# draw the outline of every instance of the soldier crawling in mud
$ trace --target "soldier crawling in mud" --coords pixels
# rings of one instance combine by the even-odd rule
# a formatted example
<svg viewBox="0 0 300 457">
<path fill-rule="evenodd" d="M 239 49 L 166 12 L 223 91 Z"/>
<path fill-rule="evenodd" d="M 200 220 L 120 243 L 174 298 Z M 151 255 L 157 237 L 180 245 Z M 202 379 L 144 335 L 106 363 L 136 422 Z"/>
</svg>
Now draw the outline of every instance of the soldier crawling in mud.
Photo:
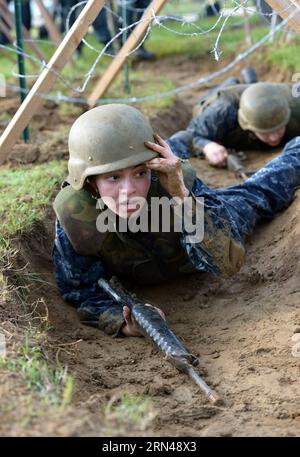
<svg viewBox="0 0 300 457">
<path fill-rule="evenodd" d="M 221 167 L 226 167 L 227 161 L 228 149 L 234 149 L 238 151 L 255 150 L 269 150 L 276 147 L 283 146 L 290 140 L 300 134 L 300 97 L 292 96 L 292 87 L 287 84 L 278 84 L 266 82 L 260 82 L 251 84 L 236 84 L 226 87 L 220 85 L 218 89 L 203 97 L 198 105 L 194 109 L 194 116 L 186 130 L 178 132 L 169 139 L 168 143 L 177 155 L 185 159 L 193 155 L 205 157 L 212 166 Z"/>
<path fill-rule="evenodd" d="M 79 317 L 83 323 L 95 326 L 113 336 L 136 336 L 140 334 L 127 306 L 123 307 L 111 299 L 98 283 L 99 278 L 110 279 L 114 274 L 121 280 L 147 285 L 170 281 L 178 275 L 206 272 L 216 275 L 230 276 L 237 272 L 243 264 L 245 254 L 244 239 L 253 229 L 258 220 L 272 217 L 291 203 L 295 190 L 300 184 L 300 136 L 288 143 L 281 154 L 242 184 L 223 189 L 210 189 L 197 176 L 189 162 L 178 158 L 167 143 L 157 135 L 154 136 L 148 120 L 136 108 L 117 104 L 98 107 L 81 115 L 71 128 L 69 139 L 69 176 L 55 200 L 54 207 L 57 216 L 55 240 L 53 254 L 57 284 L 62 297 L 76 306 Z M 192 200 L 192 218 L 195 213 L 199 197 L 204 198 L 203 224 L 205 233 L 199 242 L 192 241 L 184 225 L 181 232 L 176 232 L 171 224 L 169 230 L 163 231 L 160 226 L 158 231 L 119 231 L 116 222 L 112 231 L 99 232 L 96 219 L 109 208 L 116 221 L 127 222 L 141 211 L 140 198 L 149 203 L 147 210 L 151 216 L 153 198 L 164 196 L 175 201 L 173 208 L 178 210 L 188 197 Z M 126 197 L 122 200 L 120 194 Z"/>
</svg>

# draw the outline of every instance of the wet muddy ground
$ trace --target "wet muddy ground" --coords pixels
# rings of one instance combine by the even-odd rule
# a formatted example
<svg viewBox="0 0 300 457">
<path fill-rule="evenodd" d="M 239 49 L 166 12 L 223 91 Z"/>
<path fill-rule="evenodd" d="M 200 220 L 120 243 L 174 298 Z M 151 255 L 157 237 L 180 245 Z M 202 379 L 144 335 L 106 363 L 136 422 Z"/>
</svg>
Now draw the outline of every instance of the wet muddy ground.
<svg viewBox="0 0 300 457">
<path fill-rule="evenodd" d="M 85 407 L 93 414 L 112 397 L 126 391 L 151 397 L 157 414 L 150 433 L 161 435 L 201 436 L 298 435 L 300 422 L 300 388 L 299 381 L 300 361 L 298 357 L 297 334 L 300 340 L 299 280 L 300 238 L 300 206 L 299 193 L 290 208 L 270 222 L 260 224 L 248 242 L 246 263 L 235 277 L 228 279 L 219 279 L 207 274 L 195 274 L 158 287 L 133 288 L 139 297 L 163 309 L 172 328 L 190 350 L 200 358 L 199 370 L 207 382 L 216 389 L 224 401 L 224 406 L 212 406 L 187 377 L 176 370 L 143 338 L 127 338 L 113 339 L 98 330 L 81 325 L 73 308 L 62 301 L 56 289 L 52 270 L 51 255 L 54 215 L 50 210 L 47 219 L 34 235 L 20 239 L 21 261 L 28 262 L 30 270 L 40 274 L 53 285 L 33 286 L 32 299 L 39 297 L 45 301 L 50 314 L 50 341 L 56 344 L 75 343 L 59 353 L 60 363 L 67 364 L 76 381 L 75 404 L 77 408 Z M 40 162 L 55 157 L 67 157 L 66 133 L 73 119 L 70 115 L 62 120 L 54 103 L 48 102 L 34 122 L 34 144 L 29 146 L 18 145 L 12 152 L 11 160 L 15 162 L 18 151 L 24 158 L 24 149 L 28 155 L 28 162 Z M 166 136 L 185 126 L 191 114 L 192 106 L 200 92 L 179 96 L 173 109 L 154 117 L 153 122 L 156 130 Z M 199 177 L 212 187 L 223 187 L 239 181 L 226 170 L 215 170 L 199 159 L 193 158 L 192 162 L 197 169 Z M 247 165 L 256 170 L 275 155 L 254 152 L 248 154 Z M 183 63 L 177 67 L 177 76 L 183 84 L 191 78 L 191 62 L 188 66 Z M 9 110 L 16 107 L 16 98 L 12 97 L 0 103 Z M 91 424 L 84 434 L 93 433 Z"/>
</svg>

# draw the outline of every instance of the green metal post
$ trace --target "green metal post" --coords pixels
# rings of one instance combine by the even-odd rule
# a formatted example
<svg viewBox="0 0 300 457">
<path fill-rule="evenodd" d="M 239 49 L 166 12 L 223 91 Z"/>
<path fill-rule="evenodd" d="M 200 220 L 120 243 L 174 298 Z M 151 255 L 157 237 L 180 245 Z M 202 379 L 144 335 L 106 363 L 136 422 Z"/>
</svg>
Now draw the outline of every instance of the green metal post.
<svg viewBox="0 0 300 457">
<path fill-rule="evenodd" d="M 18 53 L 18 70 L 20 77 L 19 76 L 20 96 L 21 104 L 26 97 L 26 87 L 25 72 L 24 49 L 23 41 L 22 22 L 22 0 L 14 0 L 15 14 L 16 38 L 18 49 L 22 53 Z M 29 129 L 27 126 L 23 133 L 24 140 L 27 144 L 29 141 Z"/>
</svg>

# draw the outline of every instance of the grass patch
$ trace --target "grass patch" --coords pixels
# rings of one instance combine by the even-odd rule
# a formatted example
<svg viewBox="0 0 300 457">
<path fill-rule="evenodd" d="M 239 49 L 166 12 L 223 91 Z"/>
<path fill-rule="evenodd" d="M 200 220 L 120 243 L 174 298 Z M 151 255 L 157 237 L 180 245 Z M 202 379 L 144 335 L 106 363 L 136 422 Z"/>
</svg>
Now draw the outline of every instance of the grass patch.
<svg viewBox="0 0 300 457">
<path fill-rule="evenodd" d="M 15 349 L 12 357 L 0 359 L 0 369 L 7 369 L 23 380 L 26 388 L 32 394 L 36 395 L 43 405 L 59 407 L 63 409 L 71 402 L 74 388 L 74 380 L 72 376 L 67 373 L 67 370 L 59 366 L 50 366 L 43 355 L 37 340 L 33 346 L 29 342 L 29 334 L 27 334 L 24 343 Z"/>
<path fill-rule="evenodd" d="M 129 78 L 131 89 L 131 93 L 126 95 L 127 98 L 133 96 L 137 98 L 143 97 L 149 95 L 154 95 L 158 93 L 168 91 L 174 89 L 175 85 L 165 75 L 158 75 L 153 79 L 149 79 L 149 74 L 139 71 L 130 72 Z M 154 110 L 161 110 L 173 105 L 175 98 L 173 94 L 172 96 L 145 102 L 144 102 L 138 106 L 146 114 Z M 109 98 L 124 98 L 124 81 L 123 76 L 121 73 L 114 83 L 114 87 L 108 91 L 104 99 Z"/>
<path fill-rule="evenodd" d="M 0 113 L 0 125 L 5 125 L 10 121 L 11 117 L 11 116 L 7 114 L 9 113 L 4 112 Z"/>
<path fill-rule="evenodd" d="M 156 417 L 151 400 L 141 395 L 133 395 L 126 392 L 118 396 L 113 396 L 106 406 L 103 412 L 103 415 L 105 419 L 106 429 L 104 435 L 111 436 L 125 436 L 132 435 L 134 433 L 142 433 L 149 429 L 155 417 Z"/>
<path fill-rule="evenodd" d="M 294 38 L 292 43 L 278 47 L 277 43 L 270 47 L 270 51 L 266 57 L 268 63 L 273 67 L 280 67 L 281 70 L 289 70 L 295 72 L 300 71 L 299 56 L 300 36 L 298 35 L 294 37 Z"/>
<path fill-rule="evenodd" d="M 66 161 L 51 161 L 51 162 L 28 168 L 11 169 L 7 168 L 2 169 L 0 173 L 0 212 L 2 216 L 2 227 L 0 235 L 0 251 L 7 248 L 12 238 L 16 236 L 16 233 L 30 232 L 34 222 L 42 220 L 44 215 L 45 207 L 50 205 L 54 191 L 63 178 L 66 172 Z"/>
</svg>

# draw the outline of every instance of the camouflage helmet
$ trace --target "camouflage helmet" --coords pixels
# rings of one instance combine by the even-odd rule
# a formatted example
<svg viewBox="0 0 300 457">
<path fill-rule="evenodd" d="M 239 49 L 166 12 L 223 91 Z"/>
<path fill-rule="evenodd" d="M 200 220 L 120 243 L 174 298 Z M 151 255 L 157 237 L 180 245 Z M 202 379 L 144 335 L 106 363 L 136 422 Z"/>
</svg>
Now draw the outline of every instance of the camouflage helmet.
<svg viewBox="0 0 300 457">
<path fill-rule="evenodd" d="M 273 83 L 262 82 L 253 84 L 242 93 L 238 113 L 238 120 L 239 124 L 243 130 L 248 130 L 261 133 L 269 133 L 286 125 L 289 120 L 291 111 L 290 111 L 288 94 L 284 85 L 280 85 Z"/>
<path fill-rule="evenodd" d="M 86 112 L 77 119 L 71 128 L 69 136 L 69 155 L 68 168 L 72 187 L 76 190 L 80 190 L 83 186 L 86 178 L 90 176 L 123 169 L 129 167 L 134 166 L 158 156 L 158 154 L 146 147 L 144 141 L 154 141 L 152 129 L 148 120 L 140 111 L 127 105 L 119 104 L 109 104 L 103 106 L 97 107 Z"/>
</svg>

